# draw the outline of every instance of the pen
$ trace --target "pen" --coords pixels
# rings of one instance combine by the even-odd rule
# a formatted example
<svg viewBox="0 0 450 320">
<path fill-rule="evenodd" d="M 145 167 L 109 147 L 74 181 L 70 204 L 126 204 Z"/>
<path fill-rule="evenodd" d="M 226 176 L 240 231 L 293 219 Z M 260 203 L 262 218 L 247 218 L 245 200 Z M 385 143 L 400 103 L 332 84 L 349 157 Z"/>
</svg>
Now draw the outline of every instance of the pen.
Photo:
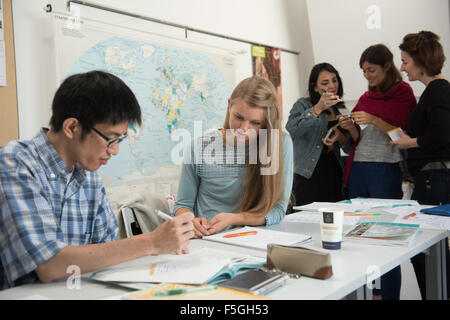
<svg viewBox="0 0 450 320">
<path fill-rule="evenodd" d="M 166 220 L 171 220 L 174 218 L 165 213 L 159 210 L 156 210 L 157 215 L 163 219 Z"/>
<path fill-rule="evenodd" d="M 344 216 L 377 216 L 382 215 L 382 213 L 344 213 Z"/>
<path fill-rule="evenodd" d="M 251 231 L 247 232 L 237 233 L 224 235 L 224 238 L 229 238 L 242 236 L 251 235 L 253 235 L 251 234 L 256 235 L 257 233 L 257 231 Z"/>
<path fill-rule="evenodd" d="M 191 288 L 177 289 L 164 291 L 160 291 L 155 293 L 155 296 L 167 296 L 180 294 L 187 293 L 202 291 L 218 289 L 216 288 L 219 286 L 215 285 L 206 285 L 208 286 L 189 287 Z"/>
</svg>

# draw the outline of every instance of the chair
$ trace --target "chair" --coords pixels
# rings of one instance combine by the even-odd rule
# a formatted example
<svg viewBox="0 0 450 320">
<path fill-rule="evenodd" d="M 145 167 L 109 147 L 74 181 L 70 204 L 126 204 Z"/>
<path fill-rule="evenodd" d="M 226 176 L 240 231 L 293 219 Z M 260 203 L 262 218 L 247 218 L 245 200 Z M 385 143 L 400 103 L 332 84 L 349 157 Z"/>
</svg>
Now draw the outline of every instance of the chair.
<svg viewBox="0 0 450 320">
<path fill-rule="evenodd" d="M 156 214 L 156 210 L 160 210 L 166 213 L 170 214 L 169 204 L 163 195 L 149 191 L 143 188 L 133 187 L 126 186 L 117 200 L 118 209 L 116 213 L 117 221 L 119 225 L 119 239 L 130 237 L 138 234 L 150 232 L 165 221 Z"/>
</svg>

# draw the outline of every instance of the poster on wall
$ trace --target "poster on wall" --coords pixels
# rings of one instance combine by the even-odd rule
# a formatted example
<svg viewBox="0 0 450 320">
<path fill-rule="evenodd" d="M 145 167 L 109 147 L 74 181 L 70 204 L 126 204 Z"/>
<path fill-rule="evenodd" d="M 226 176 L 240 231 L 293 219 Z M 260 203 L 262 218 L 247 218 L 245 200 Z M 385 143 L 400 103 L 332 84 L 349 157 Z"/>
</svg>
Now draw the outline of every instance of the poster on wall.
<svg viewBox="0 0 450 320">
<path fill-rule="evenodd" d="M 258 46 L 252 45 L 252 56 L 253 74 L 261 76 L 271 81 L 275 87 L 277 91 L 280 107 L 280 111 L 282 111 L 282 98 L 281 75 L 281 49 L 269 47 Z"/>
<path fill-rule="evenodd" d="M 69 15 L 55 14 L 53 19 L 57 77 L 58 83 L 70 75 L 95 70 L 107 71 L 121 78 L 134 93 L 141 107 L 143 116 L 143 125 L 139 128 L 129 127 L 128 134 L 129 138 L 120 145 L 120 152 L 100 169 L 107 191 L 123 185 L 139 186 L 166 196 L 176 192 L 182 165 L 174 160 L 174 154 L 179 155 L 183 151 L 178 151 L 181 141 L 194 139 L 197 133 L 222 127 L 227 107 L 227 101 L 235 84 L 236 69 L 234 56 L 225 51 L 178 39 L 165 37 L 99 21 L 82 18 L 72 19 Z M 180 132 L 186 134 L 180 137 Z"/>
</svg>

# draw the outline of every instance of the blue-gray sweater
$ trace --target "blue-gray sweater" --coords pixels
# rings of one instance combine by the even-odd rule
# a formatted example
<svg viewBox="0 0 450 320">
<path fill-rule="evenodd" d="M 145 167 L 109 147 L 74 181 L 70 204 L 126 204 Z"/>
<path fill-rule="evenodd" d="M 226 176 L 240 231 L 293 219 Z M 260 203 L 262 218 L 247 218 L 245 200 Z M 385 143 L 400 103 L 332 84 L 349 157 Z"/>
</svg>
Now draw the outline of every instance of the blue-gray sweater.
<svg viewBox="0 0 450 320">
<path fill-rule="evenodd" d="M 310 178 L 312 175 L 322 152 L 324 145 L 322 141 L 328 130 L 328 116 L 324 111 L 316 118 L 312 113 L 312 109 L 313 105 L 309 97 L 307 98 L 300 98 L 292 107 L 286 126 L 287 131 L 289 132 L 293 141 L 294 151 L 294 172 L 306 178 Z M 335 142 L 334 154 L 343 168 L 340 151 L 341 147 L 338 142 Z M 350 137 L 342 147 L 345 153 L 350 153 L 352 145 L 352 141 Z M 335 108 L 336 115 L 341 113 Z"/>
</svg>

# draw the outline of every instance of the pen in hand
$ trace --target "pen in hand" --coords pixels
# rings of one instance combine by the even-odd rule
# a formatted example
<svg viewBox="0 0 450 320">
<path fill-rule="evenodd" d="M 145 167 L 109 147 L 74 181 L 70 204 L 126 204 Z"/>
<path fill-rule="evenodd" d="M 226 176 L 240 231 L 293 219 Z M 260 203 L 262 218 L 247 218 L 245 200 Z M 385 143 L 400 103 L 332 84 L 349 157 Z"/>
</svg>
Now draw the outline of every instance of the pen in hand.
<svg viewBox="0 0 450 320">
<path fill-rule="evenodd" d="M 156 210 L 157 215 L 163 219 L 166 220 L 173 220 L 173 217 L 159 210 Z"/>
</svg>

